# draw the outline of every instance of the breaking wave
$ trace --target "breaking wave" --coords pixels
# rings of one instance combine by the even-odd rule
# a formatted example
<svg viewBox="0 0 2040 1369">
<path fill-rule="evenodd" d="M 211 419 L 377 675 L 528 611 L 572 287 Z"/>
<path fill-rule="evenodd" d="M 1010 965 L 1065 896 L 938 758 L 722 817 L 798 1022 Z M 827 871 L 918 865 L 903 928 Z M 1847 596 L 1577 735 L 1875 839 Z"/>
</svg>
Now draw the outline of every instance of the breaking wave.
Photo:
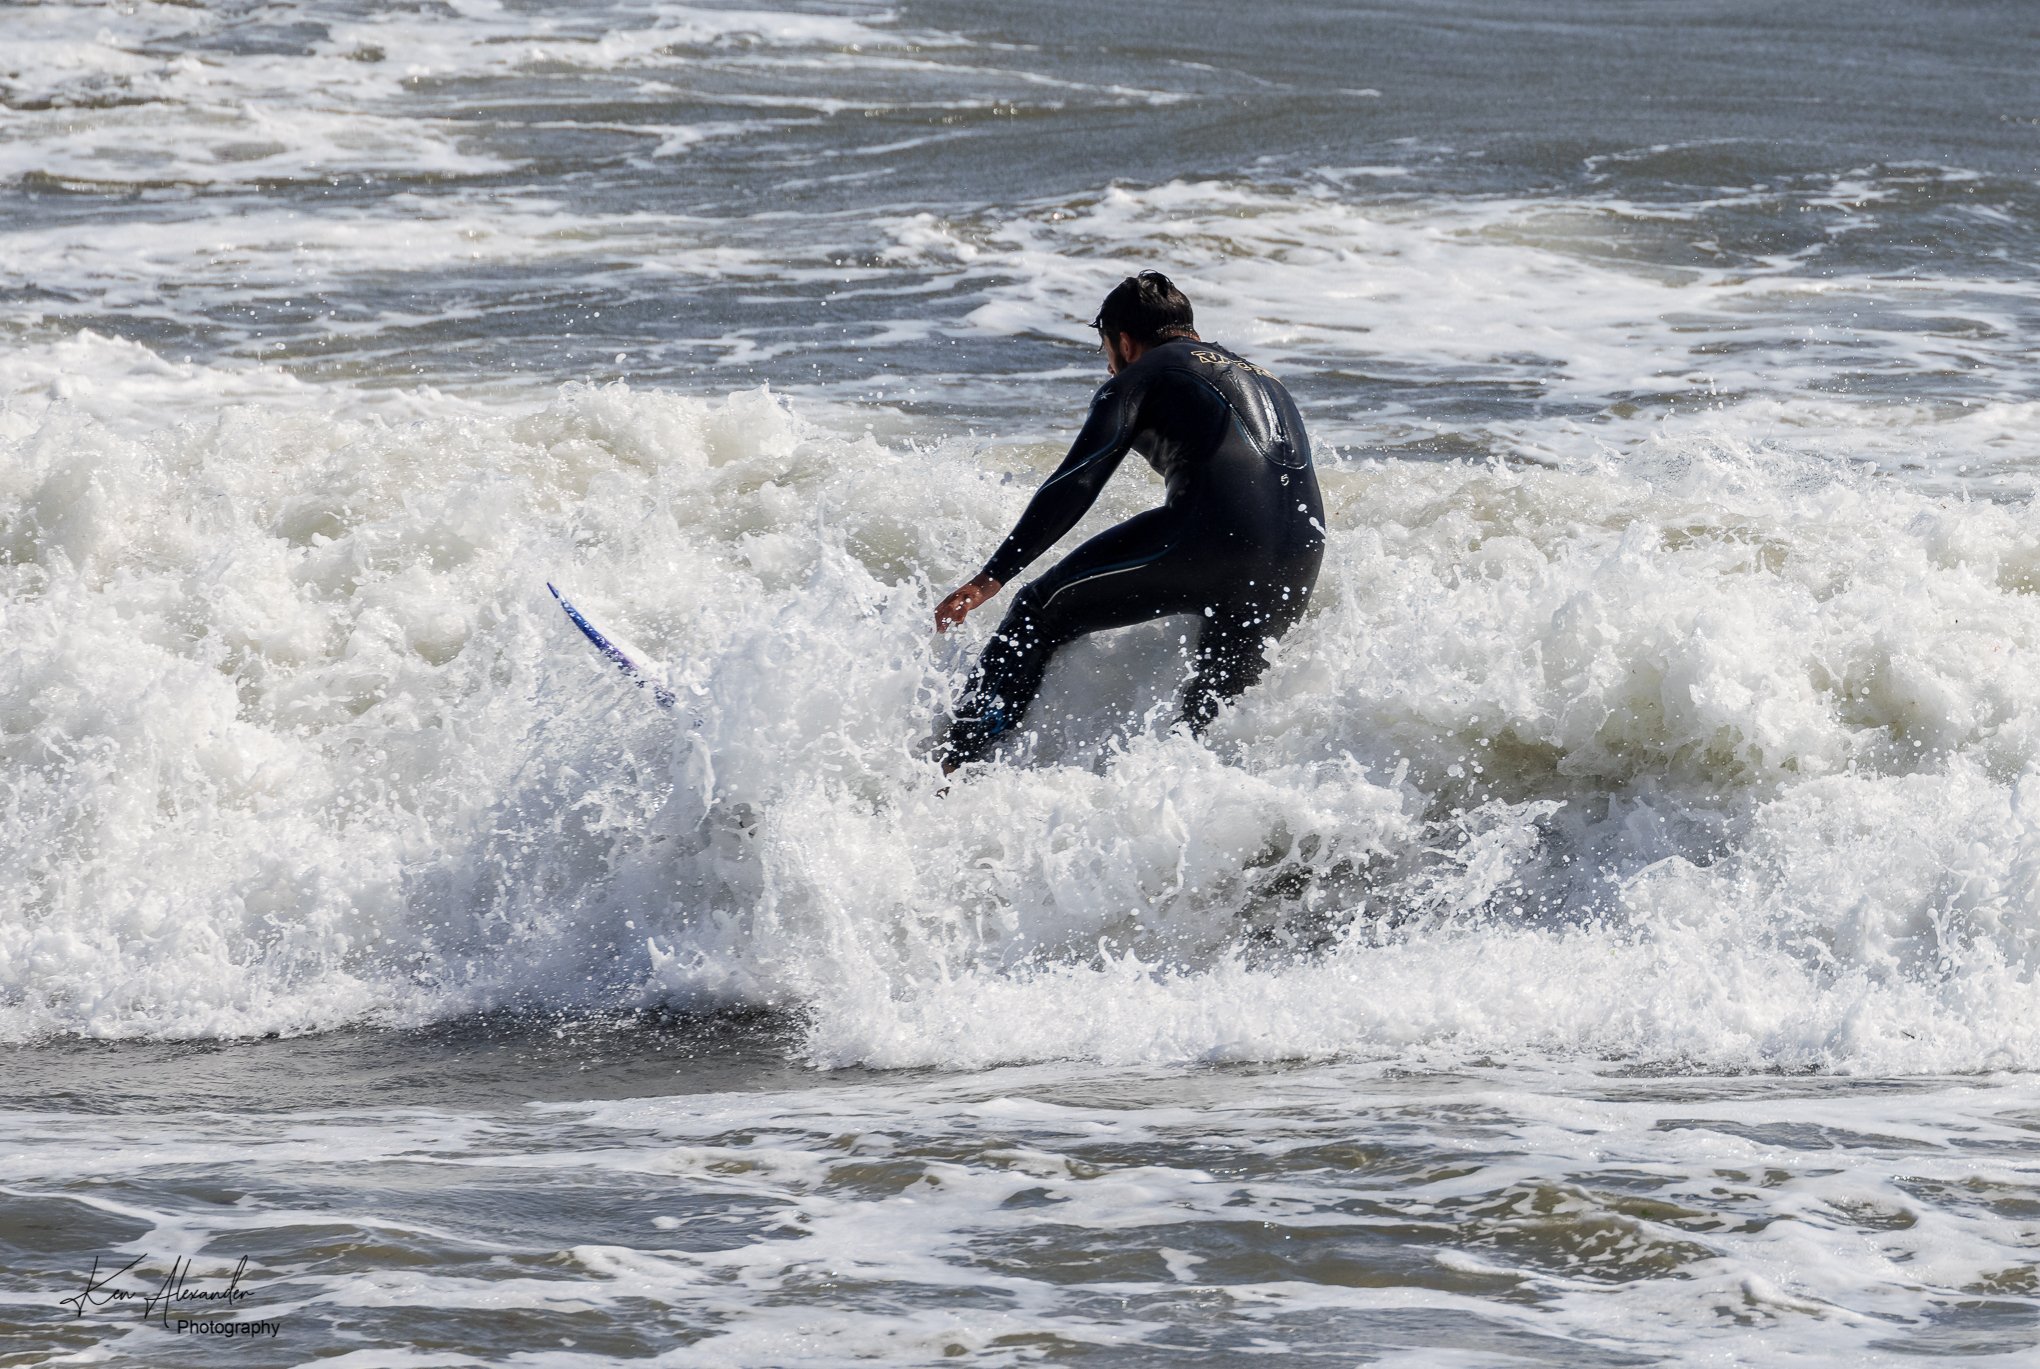
<svg viewBox="0 0 2040 1369">
<path fill-rule="evenodd" d="M 86 336 L 46 365 L 103 381 L 16 395 L 0 417 L 0 841 L 16 858 L 0 893 L 0 1028 L 9 1036 L 234 1036 L 519 1009 L 760 1006 L 799 1015 L 815 1063 L 967 1065 L 1068 1056 L 1127 1061 L 1554 1052 L 1633 1062 L 1905 1072 L 2040 1067 L 2032 981 L 2040 915 L 2040 539 L 2024 507 L 1936 495 L 1862 469 L 1715 432 L 1660 434 L 1547 467 L 1336 458 L 1324 470 L 1332 543 L 1318 602 L 1260 685 L 1199 744 L 1166 730 L 1184 631 L 1171 621 L 1080 643 L 1057 661 L 1022 753 L 951 787 L 919 752 L 989 625 L 934 639 L 931 604 L 998 540 L 1054 451 L 853 434 L 861 416 L 753 390 L 716 399 L 576 386 L 521 409 L 415 391 L 370 395 L 187 365 Z M 548 578 L 666 667 L 682 703 L 669 714 L 608 669 L 555 611 Z M 1152 499 L 1132 478 L 1110 492 L 1091 527 Z"/>
</svg>

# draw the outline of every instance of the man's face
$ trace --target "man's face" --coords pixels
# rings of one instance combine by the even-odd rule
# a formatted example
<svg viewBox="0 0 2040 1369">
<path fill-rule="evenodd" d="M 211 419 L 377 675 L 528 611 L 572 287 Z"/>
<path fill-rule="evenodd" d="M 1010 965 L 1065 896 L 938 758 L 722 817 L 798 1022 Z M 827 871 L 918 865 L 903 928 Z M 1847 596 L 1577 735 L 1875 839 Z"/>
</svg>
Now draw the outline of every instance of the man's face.
<svg viewBox="0 0 2040 1369">
<path fill-rule="evenodd" d="M 1122 354 L 1113 335 L 1110 332 L 1100 329 L 1100 346 L 1106 361 L 1108 375 L 1116 376 L 1125 364 Z"/>
</svg>

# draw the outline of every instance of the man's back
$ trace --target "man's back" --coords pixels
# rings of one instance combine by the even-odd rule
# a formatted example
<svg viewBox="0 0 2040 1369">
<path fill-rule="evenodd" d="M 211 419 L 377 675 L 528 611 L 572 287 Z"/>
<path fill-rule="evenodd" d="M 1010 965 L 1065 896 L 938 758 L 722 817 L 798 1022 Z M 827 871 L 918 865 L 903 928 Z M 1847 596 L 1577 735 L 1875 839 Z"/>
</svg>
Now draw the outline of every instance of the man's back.
<svg viewBox="0 0 2040 1369">
<path fill-rule="evenodd" d="M 1215 344 L 1186 338 L 1156 346 L 1102 387 L 1097 402 L 1120 409 L 1128 443 L 1166 480 L 1168 506 L 1194 518 L 1207 533 L 1223 532 L 1225 542 L 1253 554 L 1284 561 L 1322 543 L 1323 510 L 1304 422 L 1286 389 L 1272 373 Z"/>
<path fill-rule="evenodd" d="M 1303 422 L 1289 394 L 1272 373 L 1213 343 L 1183 338 L 1159 345 L 1101 388 L 1101 393 L 1118 390 L 1134 414 L 1134 446 L 1166 480 L 1187 462 L 1210 456 L 1229 443 L 1244 441 L 1253 453 L 1284 469 L 1305 469 L 1311 465 L 1311 451 Z"/>
<path fill-rule="evenodd" d="M 987 563 L 985 573 L 1003 584 L 1069 530 L 1090 506 L 1125 454 L 1137 450 L 1166 481 L 1166 505 L 1205 555 L 1244 554 L 1283 562 L 1309 554 L 1322 544 L 1323 509 L 1304 425 L 1288 392 L 1272 374 L 1221 347 L 1192 338 L 1159 343 L 1097 390 L 1089 414 L 1064 463 L 1042 486 L 1013 531 Z"/>
</svg>

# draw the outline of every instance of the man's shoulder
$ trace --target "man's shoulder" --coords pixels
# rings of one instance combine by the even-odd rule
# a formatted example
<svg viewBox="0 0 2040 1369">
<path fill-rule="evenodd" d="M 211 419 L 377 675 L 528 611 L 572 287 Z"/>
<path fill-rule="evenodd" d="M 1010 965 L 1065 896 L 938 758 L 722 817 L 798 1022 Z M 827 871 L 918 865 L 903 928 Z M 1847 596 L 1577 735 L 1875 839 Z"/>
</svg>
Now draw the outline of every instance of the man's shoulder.
<svg viewBox="0 0 2040 1369">
<path fill-rule="evenodd" d="M 1172 339 L 1148 349 L 1138 360 L 1101 385 L 1094 396 L 1094 404 L 1116 397 L 1134 397 L 1159 385 L 1222 381 L 1282 383 L 1273 372 L 1238 355 L 1225 346 L 1196 339 Z"/>
</svg>

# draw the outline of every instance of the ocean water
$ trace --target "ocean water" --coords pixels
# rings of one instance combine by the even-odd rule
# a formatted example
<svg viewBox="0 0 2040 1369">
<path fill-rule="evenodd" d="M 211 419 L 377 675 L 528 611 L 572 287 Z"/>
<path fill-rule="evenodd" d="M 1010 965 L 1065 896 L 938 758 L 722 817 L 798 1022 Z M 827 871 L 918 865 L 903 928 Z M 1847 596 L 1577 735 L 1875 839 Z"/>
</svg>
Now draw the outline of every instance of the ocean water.
<svg viewBox="0 0 2040 1369">
<path fill-rule="evenodd" d="M 1716 0 L 1098 5 L 225 1 L 0 8 L 0 1318 L 7 1364 L 435 1366 L 1324 1363 L 1417 1366 L 2032 1363 L 2040 1342 L 2040 93 L 2040 13 L 2023 4 Z M 1205 333 L 1289 377 L 1316 434 L 1331 543 L 1317 605 L 1202 745 L 1168 732 L 1186 628 L 1169 620 L 1072 646 L 1011 755 L 944 788 L 924 751 L 998 611 L 938 639 L 932 604 L 978 567 L 1056 460 L 1102 370 L 1085 322 L 1115 279 L 1156 265 L 1185 283 Z M 680 704 L 662 712 L 572 632 L 548 580 L 658 665 Z M 1153 504 L 1159 487 L 1129 465 L 1076 535 Z"/>
</svg>

